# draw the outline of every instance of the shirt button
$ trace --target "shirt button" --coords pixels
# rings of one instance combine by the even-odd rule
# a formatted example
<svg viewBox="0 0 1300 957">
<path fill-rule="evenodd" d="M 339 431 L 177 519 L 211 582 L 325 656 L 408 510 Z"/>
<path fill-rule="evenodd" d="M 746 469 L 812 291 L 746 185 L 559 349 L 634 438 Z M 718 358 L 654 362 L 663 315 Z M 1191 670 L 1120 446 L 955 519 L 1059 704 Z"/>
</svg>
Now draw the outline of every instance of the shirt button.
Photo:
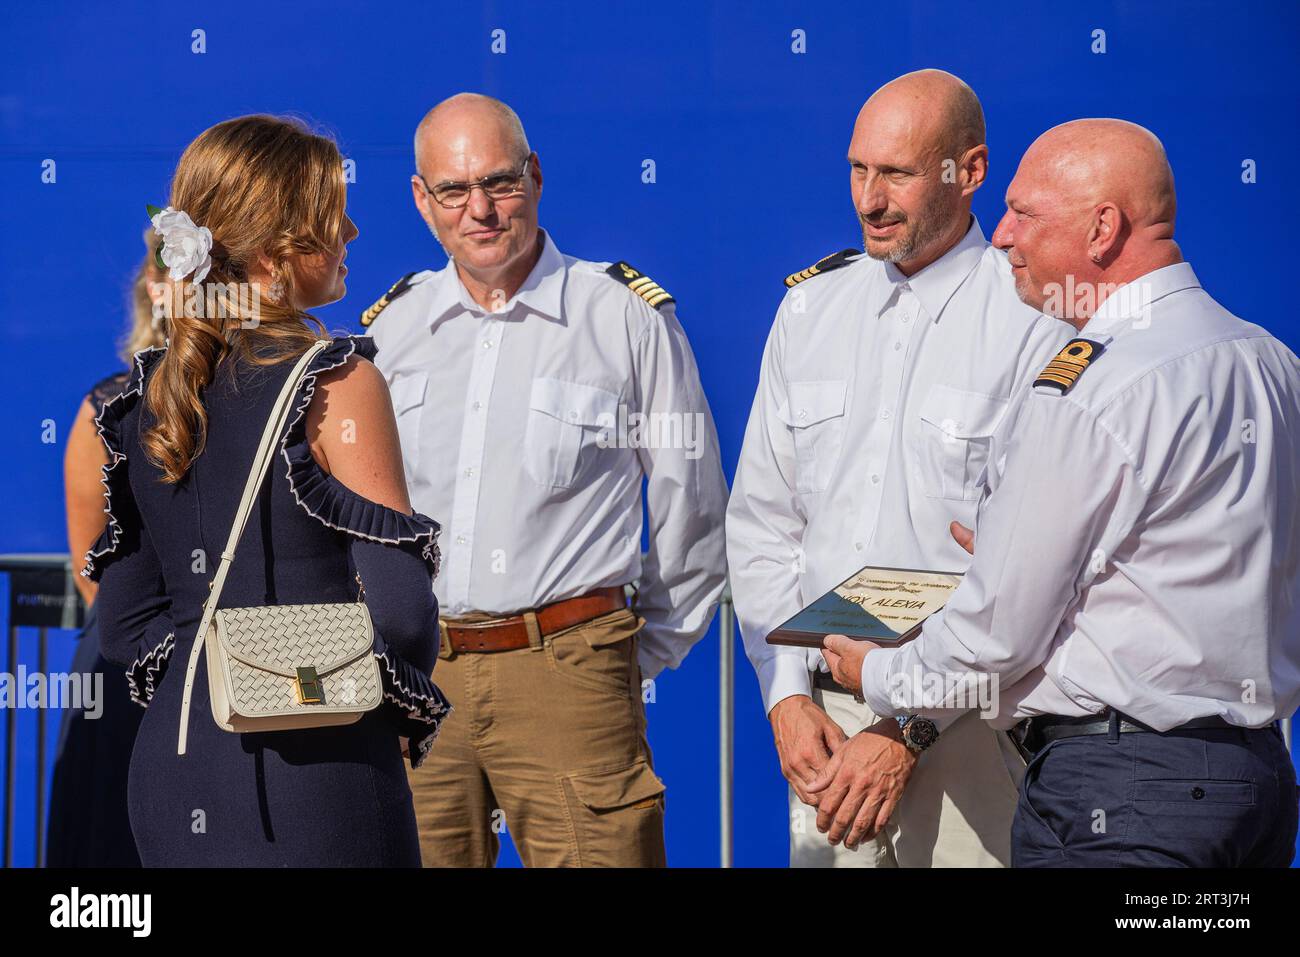
<svg viewBox="0 0 1300 957">
<path fill-rule="evenodd" d="M 901 342 L 895 342 L 893 347 L 895 351 L 897 351 L 901 349 Z"/>
<path fill-rule="evenodd" d="M 880 417 L 883 420 L 888 420 L 891 415 L 890 410 L 886 408 L 881 410 Z"/>
<path fill-rule="evenodd" d="M 465 469 L 465 475 L 468 477 L 473 477 L 474 473 L 474 469 L 471 467 Z"/>
<path fill-rule="evenodd" d="M 491 348 L 491 342 L 485 339 L 482 343 L 482 347 L 485 349 Z"/>
<path fill-rule="evenodd" d="M 464 535 L 457 535 L 456 540 L 457 544 L 463 545 L 466 543 L 466 539 Z"/>
<path fill-rule="evenodd" d="M 864 546 L 862 542 L 857 542 L 854 546 L 856 551 L 861 552 Z"/>
<path fill-rule="evenodd" d="M 799 410 L 797 414 L 797 418 L 801 420 L 806 419 L 807 415 L 806 410 Z"/>
<path fill-rule="evenodd" d="M 1196 786 L 1191 789 L 1191 795 L 1194 799 L 1199 800 L 1204 798 L 1205 792 L 1203 788 Z"/>
<path fill-rule="evenodd" d="M 910 322 L 911 316 L 908 312 L 904 312 L 901 317 L 901 321 L 906 324 L 906 323 Z"/>
<path fill-rule="evenodd" d="M 880 476 L 874 473 L 870 476 L 870 480 L 873 485 L 878 485 L 880 481 Z"/>
<path fill-rule="evenodd" d="M 579 416 L 578 410 L 570 410 L 568 414 L 570 421 L 577 421 Z"/>
<path fill-rule="evenodd" d="M 475 400 L 472 406 L 473 410 L 477 411 L 481 410 L 482 406 L 482 402 Z"/>
</svg>

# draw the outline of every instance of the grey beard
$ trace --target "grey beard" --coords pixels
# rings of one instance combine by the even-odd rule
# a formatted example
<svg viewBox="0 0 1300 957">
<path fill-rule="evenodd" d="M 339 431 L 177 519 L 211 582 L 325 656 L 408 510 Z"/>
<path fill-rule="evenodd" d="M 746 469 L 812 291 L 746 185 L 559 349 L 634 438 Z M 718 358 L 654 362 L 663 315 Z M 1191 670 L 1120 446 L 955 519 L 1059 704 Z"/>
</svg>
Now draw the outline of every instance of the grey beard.
<svg viewBox="0 0 1300 957">
<path fill-rule="evenodd" d="M 901 242 L 885 253 L 871 252 L 865 223 L 863 223 L 863 248 L 870 257 L 879 261 L 895 263 L 906 261 L 913 258 L 919 249 L 923 248 L 931 242 L 942 232 L 943 224 L 935 217 L 926 216 L 918 220 L 918 226 Z"/>
</svg>

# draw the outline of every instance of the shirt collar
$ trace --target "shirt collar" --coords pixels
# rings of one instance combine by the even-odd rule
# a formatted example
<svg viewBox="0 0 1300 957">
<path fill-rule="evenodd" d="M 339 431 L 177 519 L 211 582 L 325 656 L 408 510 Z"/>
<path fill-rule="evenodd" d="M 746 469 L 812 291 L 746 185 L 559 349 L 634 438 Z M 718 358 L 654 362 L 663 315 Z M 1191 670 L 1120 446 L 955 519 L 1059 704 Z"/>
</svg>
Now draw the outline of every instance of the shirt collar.
<svg viewBox="0 0 1300 957">
<path fill-rule="evenodd" d="M 1083 338 L 1102 334 L 1113 335 L 1127 321 L 1149 319 L 1148 310 L 1155 301 L 1176 292 L 1190 288 L 1200 288 L 1200 284 L 1190 264 L 1184 261 L 1154 270 L 1124 285 L 1108 295 L 1079 333 Z"/>
<path fill-rule="evenodd" d="M 546 230 L 540 229 L 543 239 L 543 250 L 537 262 L 520 288 L 498 313 L 492 313 L 477 304 L 465 288 L 456 269 L 454 260 L 450 260 L 440 273 L 428 315 L 430 325 L 435 324 L 455 310 L 468 311 L 482 316 L 497 315 L 504 317 L 511 314 L 518 305 L 549 320 L 563 322 L 563 292 L 567 271 L 565 259 Z"/>
<path fill-rule="evenodd" d="M 910 277 L 904 276 L 894 263 L 884 262 L 885 282 L 877 284 L 877 295 L 871 305 L 871 314 L 879 316 L 905 285 L 911 290 L 932 321 L 937 322 L 949 300 L 979 263 L 988 244 L 976 217 L 971 214 L 969 227 L 960 241 L 935 261 Z"/>
</svg>

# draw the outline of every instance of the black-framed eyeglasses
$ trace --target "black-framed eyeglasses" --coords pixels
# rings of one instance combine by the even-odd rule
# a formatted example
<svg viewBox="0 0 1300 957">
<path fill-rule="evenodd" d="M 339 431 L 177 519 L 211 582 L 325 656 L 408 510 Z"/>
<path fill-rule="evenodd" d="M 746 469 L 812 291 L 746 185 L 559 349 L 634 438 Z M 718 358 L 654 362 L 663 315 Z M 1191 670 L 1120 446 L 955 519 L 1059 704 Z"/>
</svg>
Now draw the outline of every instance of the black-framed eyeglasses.
<svg viewBox="0 0 1300 957">
<path fill-rule="evenodd" d="M 505 172 L 492 174 L 472 182 L 458 182 L 442 183 L 431 189 L 421 174 L 417 172 L 414 177 L 419 180 L 424 189 L 440 206 L 450 209 L 463 208 L 468 202 L 474 187 L 480 187 L 488 197 L 495 201 L 506 199 L 523 192 L 525 179 L 532 157 L 531 153 L 518 173 Z"/>
</svg>

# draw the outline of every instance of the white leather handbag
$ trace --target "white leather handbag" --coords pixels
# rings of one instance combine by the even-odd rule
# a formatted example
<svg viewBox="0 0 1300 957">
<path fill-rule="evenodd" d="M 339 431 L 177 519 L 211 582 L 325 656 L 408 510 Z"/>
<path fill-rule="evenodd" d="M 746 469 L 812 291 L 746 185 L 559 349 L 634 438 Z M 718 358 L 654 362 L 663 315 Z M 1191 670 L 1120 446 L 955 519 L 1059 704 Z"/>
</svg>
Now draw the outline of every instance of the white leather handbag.
<svg viewBox="0 0 1300 957">
<path fill-rule="evenodd" d="M 302 356 L 286 381 L 267 422 L 200 621 L 187 666 L 181 711 L 177 754 L 185 755 L 191 698 L 200 653 L 206 646 L 208 681 L 213 718 L 223 730 L 240 733 L 352 724 L 381 703 L 383 694 L 371 620 L 365 602 L 261 606 L 216 610 L 224 582 L 246 523 L 272 460 L 276 438 L 287 422 L 294 393 L 310 361 L 330 344 L 322 339 Z"/>
</svg>

